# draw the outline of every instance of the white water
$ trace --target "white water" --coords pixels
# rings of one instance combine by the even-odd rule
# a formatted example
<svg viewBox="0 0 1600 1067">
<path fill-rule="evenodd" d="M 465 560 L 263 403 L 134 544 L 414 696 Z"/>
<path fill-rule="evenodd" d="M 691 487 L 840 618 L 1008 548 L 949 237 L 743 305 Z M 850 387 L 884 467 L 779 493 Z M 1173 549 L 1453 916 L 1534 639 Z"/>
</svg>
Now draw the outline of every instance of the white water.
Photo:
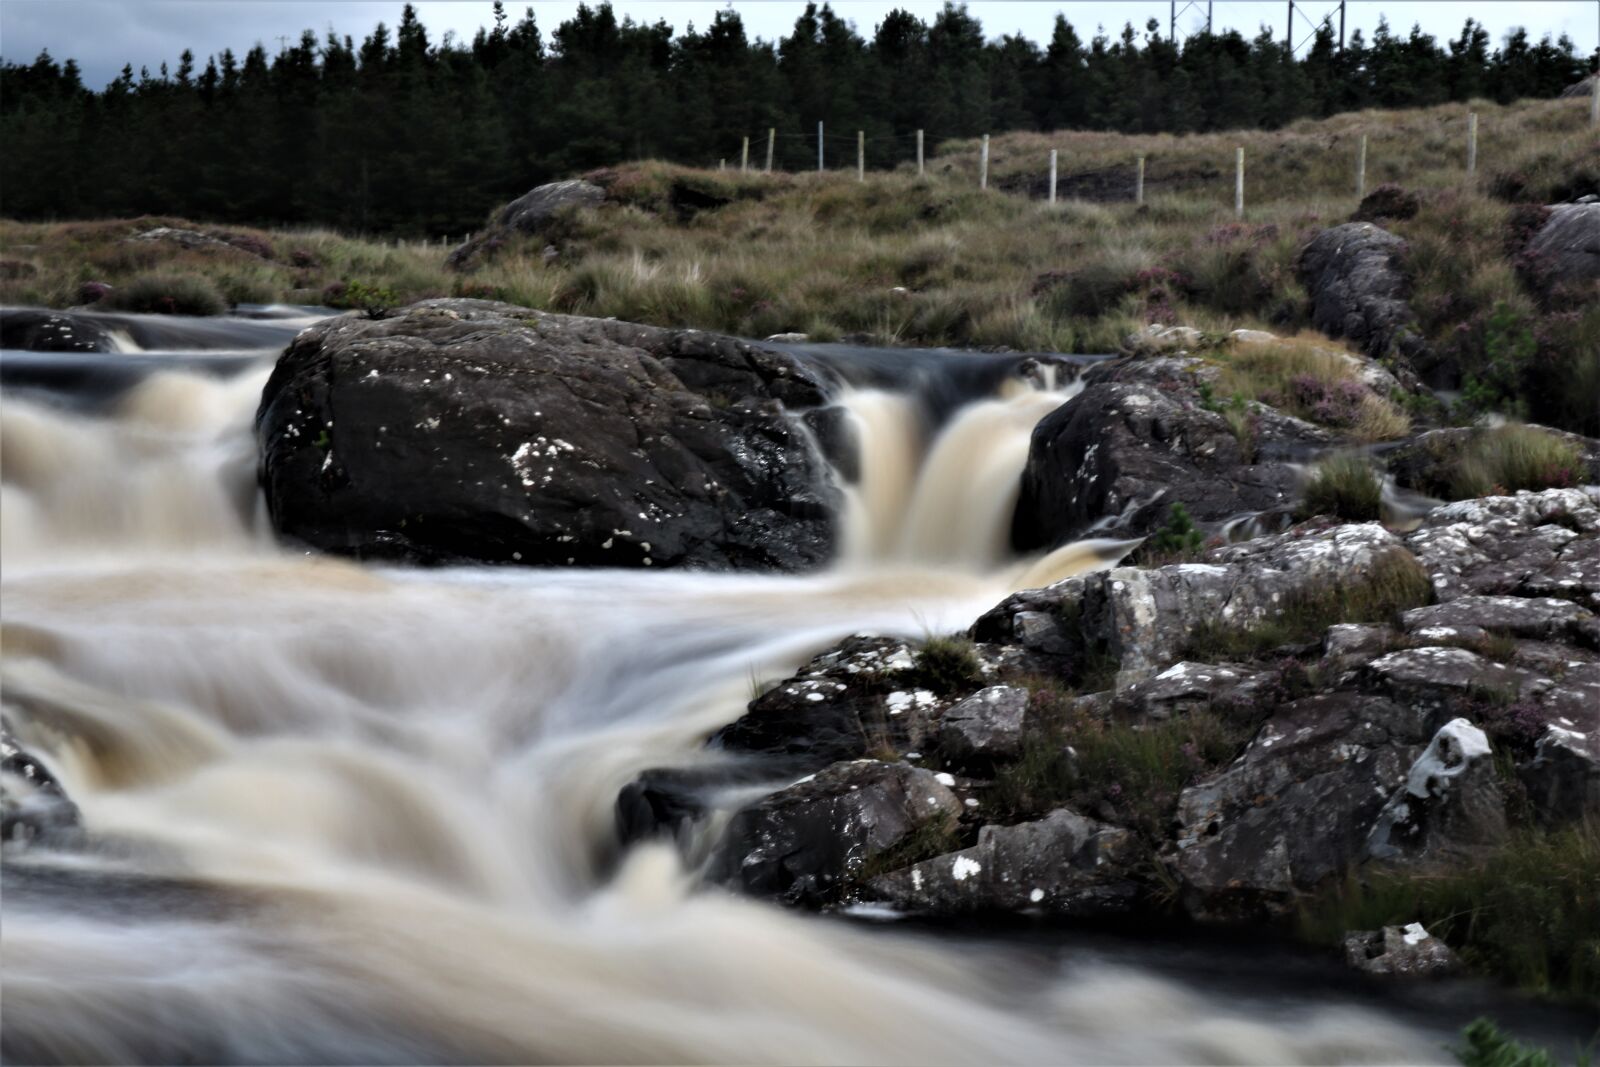
<svg viewBox="0 0 1600 1067">
<path fill-rule="evenodd" d="M 2 416 L 4 714 L 77 799 L 91 834 L 87 850 L 6 852 L 3 1033 L 10 1061 L 503 1062 L 1064 1063 L 1419 1061 L 1436 1052 L 1394 1024 L 1346 1009 L 1242 1008 L 1127 968 L 1088 964 L 1023 968 L 1008 952 L 799 916 L 699 887 L 664 845 L 617 855 L 611 821 L 617 790 L 642 768 L 706 760 L 702 740 L 741 712 L 754 680 L 782 675 L 807 654 L 852 631 L 928 632 L 962 627 L 1012 587 L 1102 562 L 1110 546 L 1076 546 L 1047 561 L 1006 561 L 1001 547 L 1030 426 L 1061 397 L 1026 392 L 969 406 L 928 449 L 920 425 L 884 393 L 852 399 L 869 445 L 850 536 L 853 560 L 835 574 L 795 577 L 479 569 L 409 572 L 295 555 L 274 547 L 257 516 L 249 425 L 265 367 L 228 383 L 177 373 L 150 379 L 101 420 L 7 398 Z"/>
</svg>

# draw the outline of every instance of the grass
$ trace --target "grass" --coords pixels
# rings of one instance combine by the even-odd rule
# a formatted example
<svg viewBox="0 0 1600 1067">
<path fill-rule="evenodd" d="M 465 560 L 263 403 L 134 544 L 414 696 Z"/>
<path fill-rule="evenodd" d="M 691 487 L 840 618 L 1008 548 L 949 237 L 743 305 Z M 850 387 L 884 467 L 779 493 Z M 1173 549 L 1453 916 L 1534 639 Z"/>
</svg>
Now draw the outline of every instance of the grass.
<svg viewBox="0 0 1600 1067">
<path fill-rule="evenodd" d="M 1185 658 L 1208 662 L 1255 658 L 1286 646 L 1302 645 L 1319 641 L 1329 626 L 1339 623 L 1390 623 L 1399 612 L 1427 604 L 1431 598 L 1431 582 L 1421 564 L 1406 550 L 1397 549 L 1377 559 L 1367 575 L 1340 583 L 1312 585 L 1284 597 L 1273 614 L 1240 627 L 1213 622 L 1200 624 L 1192 631 L 1184 653 Z"/>
<path fill-rule="evenodd" d="M 1346 349 L 1324 338 L 1305 334 L 1272 342 L 1234 342 L 1212 355 L 1222 362 L 1219 384 L 1222 394 L 1266 403 L 1296 417 L 1334 429 L 1358 441 L 1371 442 L 1401 437 L 1410 430 L 1410 418 L 1391 400 L 1375 393 L 1357 378 L 1360 364 Z"/>
<path fill-rule="evenodd" d="M 1381 514 L 1382 484 L 1369 462 L 1359 453 L 1340 453 L 1324 459 L 1317 464 L 1307 482 L 1298 512 L 1302 518 L 1325 515 L 1352 522 L 1377 521 Z"/>
<path fill-rule="evenodd" d="M 1472 864 L 1421 872 L 1380 869 L 1350 875 L 1345 882 L 1306 907 L 1299 919 L 1301 935 L 1319 943 L 1336 944 L 1347 931 L 1420 921 L 1431 933 L 1444 939 L 1474 969 L 1503 978 L 1527 990 L 1600 1004 L 1600 825 L 1592 821 L 1558 830 L 1520 828 L 1505 847 Z"/>
<path fill-rule="evenodd" d="M 938 636 L 927 638 L 914 657 L 913 666 L 896 672 L 896 684 L 926 688 L 939 695 L 945 695 L 969 691 L 981 684 L 983 680 L 982 669 L 970 640 L 957 636 Z"/>
<path fill-rule="evenodd" d="M 192 274 L 159 273 L 141 275 L 106 294 L 100 304 L 110 310 L 194 316 L 218 315 L 227 310 L 229 302 L 208 278 Z"/>
<path fill-rule="evenodd" d="M 1145 567 L 1156 567 L 1197 560 L 1203 556 L 1205 547 L 1205 535 L 1194 523 L 1185 505 L 1180 502 L 1173 502 L 1170 507 L 1168 521 L 1141 545 L 1133 561 L 1134 565 Z"/>
<path fill-rule="evenodd" d="M 1208 710 L 1160 721 L 1129 722 L 1075 710 L 1072 692 L 1040 680 L 1032 680 L 1028 730 L 1016 760 L 996 769 L 986 805 L 1010 819 L 1038 817 L 1065 805 L 1085 812 L 1114 814 L 1113 821 L 1138 833 L 1153 849 L 1163 840 L 1180 791 L 1194 780 L 1234 759 L 1260 724 Z"/>
<path fill-rule="evenodd" d="M 1535 427 L 1520 425 L 1506 425 L 1475 435 L 1449 466 L 1448 488 L 1451 499 L 1462 499 L 1527 490 L 1567 487 L 1583 482 L 1584 466 L 1582 451 L 1576 443 Z"/>
<path fill-rule="evenodd" d="M 1463 1067 L 1560 1067 L 1562 1061 L 1543 1048 L 1522 1043 L 1503 1031 L 1489 1018 L 1480 1017 L 1462 1029 L 1462 1043 L 1451 1050 Z M 1589 1067 L 1593 1062 L 1593 1052 L 1580 1049 L 1570 1061 L 1578 1067 Z"/>
</svg>

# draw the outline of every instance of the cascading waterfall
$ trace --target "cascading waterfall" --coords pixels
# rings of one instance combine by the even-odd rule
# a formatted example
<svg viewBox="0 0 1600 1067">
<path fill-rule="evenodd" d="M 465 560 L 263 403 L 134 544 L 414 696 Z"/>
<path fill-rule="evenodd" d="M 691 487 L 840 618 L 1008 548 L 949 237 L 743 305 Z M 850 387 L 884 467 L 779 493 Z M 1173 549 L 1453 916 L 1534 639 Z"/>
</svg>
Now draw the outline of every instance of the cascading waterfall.
<svg viewBox="0 0 1600 1067">
<path fill-rule="evenodd" d="M 741 712 L 754 679 L 780 676 L 805 656 L 852 631 L 919 632 L 961 627 L 1016 584 L 1105 564 L 1128 546 L 1083 543 L 1046 560 L 1009 560 L 1004 541 L 1031 426 L 1067 392 L 1016 388 L 965 406 L 937 432 L 907 395 L 863 388 L 845 398 L 864 442 L 846 562 L 833 573 L 800 577 L 465 568 L 413 572 L 308 556 L 275 545 L 257 517 L 250 424 L 269 357 L 230 381 L 194 371 L 156 373 L 95 416 L 8 394 L 3 418 L 3 714 L 19 740 L 43 758 L 84 812 L 83 846 L 6 852 L 3 1050 L 8 1061 L 497 1062 L 1307 1062 L 1436 1059 L 1434 1047 L 1397 1022 L 1308 999 L 1255 1000 L 1247 1010 L 1128 965 L 808 917 L 699 888 L 674 851 L 656 844 L 617 854 L 612 813 L 618 789 L 645 767 L 711 760 L 702 740 Z"/>
</svg>

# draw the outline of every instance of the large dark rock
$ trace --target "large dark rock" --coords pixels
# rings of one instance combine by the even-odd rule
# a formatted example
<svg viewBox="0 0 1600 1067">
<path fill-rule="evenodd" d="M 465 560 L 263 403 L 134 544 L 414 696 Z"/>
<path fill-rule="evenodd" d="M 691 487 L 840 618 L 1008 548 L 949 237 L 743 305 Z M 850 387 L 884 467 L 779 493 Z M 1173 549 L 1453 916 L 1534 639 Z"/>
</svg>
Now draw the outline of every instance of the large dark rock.
<svg viewBox="0 0 1600 1067">
<path fill-rule="evenodd" d="M 1591 676 L 1586 685 L 1574 693 L 1582 698 L 1549 719 L 1537 740 L 1534 759 L 1522 769 L 1521 779 L 1536 812 L 1544 822 L 1558 825 L 1600 816 L 1600 681 Z M 1577 680 L 1569 676 L 1562 681 L 1569 686 L 1576 686 Z"/>
<path fill-rule="evenodd" d="M 1422 348 L 1415 327 L 1415 317 L 1408 304 L 1409 284 L 1403 269 L 1404 240 L 1369 222 L 1350 222 L 1322 231 L 1302 250 L 1298 263 L 1299 274 L 1312 298 L 1312 324 L 1331 337 L 1347 337 L 1370 356 L 1381 357 L 1396 349 L 1408 356 Z"/>
<path fill-rule="evenodd" d="M 867 888 L 873 894 L 903 909 L 942 914 L 1036 910 L 1071 916 L 1088 916 L 1129 911 L 1141 896 L 1141 886 L 1130 874 L 1145 857 L 1131 832 L 1061 808 L 1036 821 L 1013 826 L 983 826 L 975 846 L 929 859 L 873 879 Z"/>
<path fill-rule="evenodd" d="M 531 565 L 642 566 L 799 570 L 822 565 L 833 556 L 838 493 L 812 438 L 789 413 L 824 401 L 824 382 L 787 356 L 717 335 L 555 315 L 485 301 L 429 300 L 377 321 L 346 316 L 311 327 L 290 343 L 266 386 L 257 419 L 262 481 L 274 525 L 286 537 L 335 553 L 423 562 L 477 561 Z"/>
<path fill-rule="evenodd" d="M 81 825 L 81 814 L 56 777 L 39 758 L 23 748 L 4 723 L 0 723 L 0 842 L 24 843 L 42 839 L 57 839 L 79 832 Z"/>
<path fill-rule="evenodd" d="M 1052 547 L 1083 536 L 1088 530 L 1107 537 L 1142 536 L 1165 524 L 1174 503 L 1183 503 L 1196 522 L 1211 522 L 1293 503 L 1298 480 L 1292 469 L 1282 464 L 1255 465 L 1222 415 L 1185 402 L 1156 384 L 1097 381 L 1040 421 L 1033 432 L 1012 529 L 1012 542 L 1022 552 Z"/>
<path fill-rule="evenodd" d="M 569 212 L 597 205 L 605 199 L 604 189 L 588 181 L 577 179 L 550 183 L 536 187 L 502 207 L 486 228 L 453 250 L 446 259 L 446 264 L 453 269 L 464 270 L 474 267 L 514 235 L 535 236 L 543 234 L 559 219 Z"/>
<path fill-rule="evenodd" d="M 1404 220 L 1414 218 L 1420 210 L 1420 200 L 1416 194 L 1408 192 L 1398 185 L 1383 184 L 1364 196 L 1351 220 L 1357 222 L 1381 222 L 1387 220 Z"/>
<path fill-rule="evenodd" d="M 864 760 L 835 764 L 734 813 L 708 864 L 709 879 L 753 895 L 813 906 L 835 902 L 867 872 L 866 865 L 930 826 L 935 831 L 954 824 L 963 807 L 957 797 L 931 772 L 900 763 Z"/>
<path fill-rule="evenodd" d="M 45 352 L 114 352 L 116 346 L 111 334 L 105 327 L 86 318 L 67 313 L 30 309 L 2 309 L 0 313 L 0 349 Z"/>
<path fill-rule="evenodd" d="M 1549 216 L 1527 244 L 1525 253 L 1539 277 L 1549 284 L 1584 284 L 1600 280 L 1600 203 L 1557 204 L 1549 208 Z"/>
</svg>

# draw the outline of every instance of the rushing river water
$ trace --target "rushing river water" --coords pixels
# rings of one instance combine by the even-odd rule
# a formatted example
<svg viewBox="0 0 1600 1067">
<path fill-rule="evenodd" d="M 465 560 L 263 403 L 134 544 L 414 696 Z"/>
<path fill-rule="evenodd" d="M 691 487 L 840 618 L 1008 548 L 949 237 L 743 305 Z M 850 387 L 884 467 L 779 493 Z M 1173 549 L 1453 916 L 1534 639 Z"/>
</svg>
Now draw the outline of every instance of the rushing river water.
<svg viewBox="0 0 1600 1067">
<path fill-rule="evenodd" d="M 1008 560 L 1004 540 L 1030 427 L 1072 389 L 1046 375 L 1040 389 L 996 381 L 962 405 L 867 377 L 847 400 L 864 440 L 862 480 L 852 489 L 848 560 L 831 573 L 800 577 L 482 568 L 411 571 L 319 558 L 274 544 L 254 486 L 252 416 L 276 348 L 305 322 L 286 318 L 227 323 L 161 324 L 163 352 L 60 357 L 6 353 L 3 421 L 3 683 L 6 719 L 78 801 L 88 837 L 76 847 L 8 847 L 4 857 L 4 1052 L 7 1062 L 750 1062 L 835 1063 L 1428 1061 L 1474 1009 L 1468 1000 L 1382 999 L 1313 956 L 1087 937 L 1047 926 L 960 932 L 807 917 L 703 888 L 663 844 L 617 853 L 612 809 L 619 788 L 642 768 L 702 761 L 705 736 L 740 714 L 753 686 L 852 631 L 925 633 L 962 627 L 1009 590 L 1113 560 L 1120 546 L 1086 543 L 1044 560 Z M 941 434 L 927 433 L 927 412 L 943 405 Z M 254 336 L 262 351 L 240 353 L 237 337 Z"/>
</svg>

